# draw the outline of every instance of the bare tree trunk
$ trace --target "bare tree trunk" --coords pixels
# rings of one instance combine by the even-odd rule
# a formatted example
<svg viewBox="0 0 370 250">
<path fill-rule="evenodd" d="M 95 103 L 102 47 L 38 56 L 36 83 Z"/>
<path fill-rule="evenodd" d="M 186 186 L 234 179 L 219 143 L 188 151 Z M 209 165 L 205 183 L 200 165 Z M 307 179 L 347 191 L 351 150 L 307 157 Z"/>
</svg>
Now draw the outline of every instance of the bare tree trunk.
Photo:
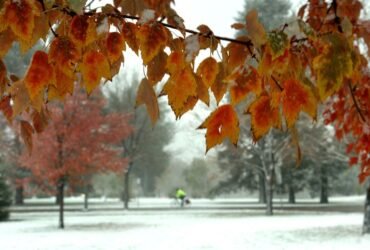
<svg viewBox="0 0 370 250">
<path fill-rule="evenodd" d="M 266 177 L 266 194 L 267 198 L 266 209 L 266 215 L 271 216 L 273 215 L 273 195 L 272 180 L 272 176 L 270 172 Z"/>
<path fill-rule="evenodd" d="M 60 229 L 64 229 L 64 189 L 65 185 L 64 181 L 60 181 L 57 188 L 58 188 L 58 196 L 60 200 L 59 201 L 59 227 Z"/>
<path fill-rule="evenodd" d="M 370 182 L 369 182 L 366 193 L 366 198 L 365 202 L 364 215 L 363 234 L 370 234 Z"/>
<path fill-rule="evenodd" d="M 288 190 L 289 194 L 288 201 L 290 204 L 294 204 L 296 202 L 295 199 L 295 191 L 293 186 L 291 182 L 289 182 L 288 186 Z"/>
<path fill-rule="evenodd" d="M 88 210 L 88 200 L 89 192 L 88 187 L 85 188 L 84 197 L 84 209 L 87 210 Z"/>
<path fill-rule="evenodd" d="M 130 162 L 128 167 L 125 173 L 124 180 L 124 198 L 123 196 L 124 202 L 124 207 L 125 209 L 129 209 L 130 191 L 130 174 L 132 166 L 132 163 Z"/>
<path fill-rule="evenodd" d="M 266 204 L 267 199 L 266 198 L 266 190 L 265 177 L 263 175 L 262 170 L 259 174 L 258 172 L 258 178 L 259 194 L 259 203 L 264 204 Z"/>
<path fill-rule="evenodd" d="M 15 197 L 15 204 L 18 205 L 23 205 L 24 203 L 24 194 L 23 196 L 24 189 L 22 184 L 21 186 L 17 186 L 15 192 L 16 190 Z"/>
<path fill-rule="evenodd" d="M 321 184 L 320 191 L 320 203 L 322 204 L 326 204 L 329 202 L 328 197 L 328 181 L 327 170 L 325 166 L 326 165 L 322 166 L 321 165 L 320 172 L 320 180 Z"/>
</svg>

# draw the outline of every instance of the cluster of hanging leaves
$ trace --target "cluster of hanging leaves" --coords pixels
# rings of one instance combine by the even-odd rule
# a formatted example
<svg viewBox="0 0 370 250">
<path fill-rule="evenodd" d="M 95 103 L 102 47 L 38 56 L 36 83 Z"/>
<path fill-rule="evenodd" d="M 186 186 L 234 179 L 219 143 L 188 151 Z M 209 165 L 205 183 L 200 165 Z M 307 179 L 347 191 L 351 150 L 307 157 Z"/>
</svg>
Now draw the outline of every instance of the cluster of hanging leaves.
<svg viewBox="0 0 370 250">
<path fill-rule="evenodd" d="M 201 24 L 197 31 L 187 30 L 183 20 L 173 8 L 174 0 L 118 0 L 95 9 L 85 8 L 86 0 L 10 0 L 0 2 L 0 56 L 4 56 L 14 42 L 19 42 L 22 51 L 26 51 L 41 38 L 47 41 L 47 50 L 35 53 L 25 76 L 9 76 L 4 65 L 0 61 L 0 87 L 1 99 L 0 108 L 10 121 L 19 114 L 37 112 L 41 115 L 45 104 L 56 99 L 64 99 L 66 95 L 73 92 L 74 83 L 78 82 L 90 93 L 103 81 L 109 81 L 117 74 L 124 60 L 123 52 L 128 47 L 141 57 L 146 75 L 138 89 L 137 105 L 146 104 L 153 125 L 159 117 L 157 98 L 154 89 L 159 82 L 166 81 L 159 96 L 167 96 L 170 107 L 178 118 L 193 108 L 198 101 L 209 105 L 210 95 L 214 96 L 219 106 L 199 127 L 206 129 L 207 150 L 227 139 L 236 145 L 239 137 L 239 118 L 235 110 L 235 105 L 244 105 L 245 115 L 251 115 L 251 128 L 254 139 L 258 140 L 273 128 L 295 131 L 295 123 L 302 111 L 316 120 L 318 104 L 327 102 L 331 104 L 327 121 L 334 124 L 340 133 L 353 136 L 355 142 L 348 150 L 356 154 L 356 161 L 361 164 L 361 180 L 370 175 L 369 153 L 370 147 L 369 81 L 368 56 L 360 50 L 360 46 L 370 48 L 370 21 L 359 19 L 363 6 L 359 0 L 335 0 L 327 1 L 311 0 L 300 8 L 296 17 L 300 31 L 293 35 L 286 32 L 286 26 L 268 32 L 259 21 L 257 12 L 253 10 L 247 13 L 245 22 L 231 25 L 236 29 L 245 30 L 247 35 L 229 39 L 216 36 L 208 26 Z M 30 134 L 35 124 L 25 121 L 22 126 L 26 143 L 31 145 Z M 200 51 L 209 52 L 209 57 L 204 58 L 199 56 Z M 230 98 L 225 104 L 224 97 L 228 94 Z"/>
</svg>

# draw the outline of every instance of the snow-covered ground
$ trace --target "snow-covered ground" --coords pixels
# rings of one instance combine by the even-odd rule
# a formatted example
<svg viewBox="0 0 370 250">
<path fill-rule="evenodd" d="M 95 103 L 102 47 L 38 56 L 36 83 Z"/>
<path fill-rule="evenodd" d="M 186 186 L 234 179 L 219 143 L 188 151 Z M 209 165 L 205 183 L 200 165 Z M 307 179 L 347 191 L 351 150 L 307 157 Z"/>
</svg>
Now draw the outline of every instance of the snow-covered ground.
<svg viewBox="0 0 370 250">
<path fill-rule="evenodd" d="M 22 249 L 29 250 L 93 249 L 94 250 L 107 249 L 111 250 L 122 249 L 216 249 L 333 249 L 355 250 L 359 249 L 370 250 L 370 235 L 361 236 L 361 228 L 364 216 L 360 213 L 341 213 L 289 211 L 277 210 L 273 217 L 265 217 L 263 210 L 233 209 L 221 209 L 216 206 L 212 209 L 196 209 L 198 201 L 194 201 L 192 207 L 181 209 L 162 209 L 152 210 L 67 212 L 65 216 L 66 229 L 62 230 L 57 229 L 57 212 L 17 213 L 12 213 L 10 222 L 0 223 L 0 250 Z M 151 200 L 152 203 L 161 203 L 157 200 Z"/>
</svg>

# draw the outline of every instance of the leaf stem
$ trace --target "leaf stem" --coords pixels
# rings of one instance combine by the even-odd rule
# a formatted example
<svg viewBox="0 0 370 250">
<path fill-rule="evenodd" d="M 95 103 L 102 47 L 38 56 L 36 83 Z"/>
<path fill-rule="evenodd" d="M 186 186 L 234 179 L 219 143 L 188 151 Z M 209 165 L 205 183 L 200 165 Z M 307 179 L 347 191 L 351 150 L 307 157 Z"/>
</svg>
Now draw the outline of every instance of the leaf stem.
<svg viewBox="0 0 370 250">
<path fill-rule="evenodd" d="M 360 117 L 363 122 L 366 122 L 365 116 L 363 114 L 355 97 L 353 89 L 351 82 L 348 82 L 348 85 L 351 95 L 353 101 L 356 109 Z"/>
</svg>

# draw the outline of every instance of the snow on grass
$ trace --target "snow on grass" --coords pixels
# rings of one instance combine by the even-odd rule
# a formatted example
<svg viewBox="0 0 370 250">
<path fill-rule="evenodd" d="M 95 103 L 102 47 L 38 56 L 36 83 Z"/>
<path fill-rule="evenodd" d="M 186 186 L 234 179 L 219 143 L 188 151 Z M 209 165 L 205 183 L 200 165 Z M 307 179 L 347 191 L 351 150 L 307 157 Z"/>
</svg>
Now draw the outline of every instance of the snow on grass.
<svg viewBox="0 0 370 250">
<path fill-rule="evenodd" d="M 30 250 L 93 249 L 98 250 L 107 249 L 111 250 L 124 249 L 234 249 L 333 249 L 369 249 L 370 243 L 370 236 L 361 236 L 361 228 L 363 217 L 362 213 L 327 213 L 292 211 L 277 211 L 273 217 L 266 217 L 262 211 L 241 209 L 230 210 L 226 209 L 198 210 L 190 208 L 180 209 L 149 211 L 111 211 L 67 212 L 65 216 L 66 229 L 60 230 L 56 228 L 58 219 L 57 213 L 12 213 L 10 222 L 0 223 L 0 241 L 2 250 L 25 249 Z"/>
</svg>

